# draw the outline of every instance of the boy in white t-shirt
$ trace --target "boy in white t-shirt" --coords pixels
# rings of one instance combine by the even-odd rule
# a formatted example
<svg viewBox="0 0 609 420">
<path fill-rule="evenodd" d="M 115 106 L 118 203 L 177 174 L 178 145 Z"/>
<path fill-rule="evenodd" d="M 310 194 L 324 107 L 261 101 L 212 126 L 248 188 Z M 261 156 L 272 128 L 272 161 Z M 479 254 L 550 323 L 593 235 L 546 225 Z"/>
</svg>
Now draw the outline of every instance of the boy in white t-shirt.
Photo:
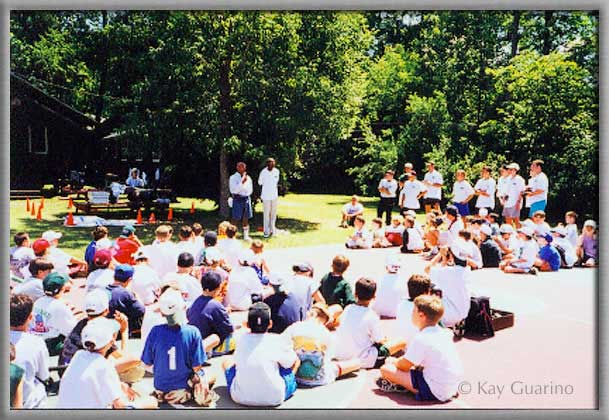
<svg viewBox="0 0 609 420">
<path fill-rule="evenodd" d="M 385 235 L 388 241 L 394 246 L 401 246 L 403 241 L 402 235 L 405 229 L 402 218 L 399 216 L 394 216 L 392 219 L 391 224 L 385 228 Z"/>
<path fill-rule="evenodd" d="M 453 203 L 458 209 L 464 224 L 466 223 L 466 216 L 470 216 L 469 206 L 469 202 L 475 195 L 474 189 L 466 179 L 466 172 L 460 169 L 455 172 L 456 181 L 453 185 Z"/>
<path fill-rule="evenodd" d="M 407 297 L 406 281 L 405 283 L 400 272 L 401 266 L 399 256 L 395 254 L 387 255 L 385 263 L 386 275 L 379 281 L 378 288 L 375 299 L 370 307 L 381 317 L 390 318 L 395 318 L 400 301 Z"/>
<path fill-rule="evenodd" d="M 29 262 L 28 270 L 32 275 L 27 280 L 17 286 L 12 290 L 12 294 L 24 294 L 30 296 L 34 302 L 45 295 L 42 282 L 45 277 L 53 271 L 53 264 L 50 262 L 42 258 L 36 258 Z"/>
<path fill-rule="evenodd" d="M 131 285 L 130 285 L 137 298 L 146 306 L 153 304 L 157 299 L 160 294 L 161 281 L 155 271 L 150 266 L 148 262 L 148 257 L 144 249 L 138 250 L 134 256 L 134 272 Z"/>
<path fill-rule="evenodd" d="M 553 244 L 559 252 L 561 256 L 561 268 L 572 268 L 577 261 L 577 254 L 575 249 L 567 238 L 568 233 L 566 228 L 562 226 L 558 226 L 551 229 L 551 232 L 553 236 Z"/>
<path fill-rule="evenodd" d="M 397 314 L 396 319 L 400 329 L 403 333 L 403 337 L 407 347 L 419 330 L 412 320 L 412 314 L 414 307 L 414 300 L 421 295 L 428 295 L 432 293 L 432 284 L 429 277 L 425 275 L 413 274 L 409 279 L 407 284 L 408 290 L 408 297 L 401 300 L 397 310 Z"/>
<path fill-rule="evenodd" d="M 533 239 L 534 233 L 533 229 L 529 227 L 523 227 L 518 230 L 518 238 L 520 241 L 519 249 L 512 254 L 509 255 L 501 262 L 500 267 L 505 273 L 522 273 L 537 274 L 537 270 L 534 266 L 538 251 L 538 246 L 535 240 Z"/>
<path fill-rule="evenodd" d="M 354 223 L 355 230 L 351 236 L 347 240 L 345 244 L 346 247 L 352 249 L 367 249 L 372 247 L 373 239 L 372 232 L 365 228 L 365 220 L 363 216 L 356 216 Z"/>
<path fill-rule="evenodd" d="M 386 362 L 381 368 L 381 377 L 377 380 L 377 384 L 384 392 L 413 392 L 417 401 L 448 401 L 457 395 L 459 383 L 463 375 L 463 366 L 453 341 L 453 334 L 448 330 L 437 325 L 444 313 L 441 300 L 437 296 L 423 295 L 416 298 L 414 302 L 415 307 L 412 313 L 412 322 L 419 328 L 420 332 L 416 334 L 401 358 L 388 358 Z"/>
<path fill-rule="evenodd" d="M 51 356 L 59 355 L 63 348 L 64 339 L 71 333 L 78 320 L 66 303 L 61 299 L 66 290 L 67 285 L 69 281 L 67 275 L 56 273 L 50 273 L 43 281 L 43 288 L 46 295 L 36 301 L 33 308 L 33 318 L 30 328 L 30 332 L 44 339 Z"/>
<path fill-rule="evenodd" d="M 151 245 L 144 247 L 145 250 L 149 257 L 149 264 L 156 272 L 161 280 L 166 274 L 174 271 L 178 255 L 178 251 L 174 243 L 171 242 L 171 237 L 173 233 L 173 228 L 168 225 L 160 225 L 155 231 L 156 240 Z"/>
<path fill-rule="evenodd" d="M 407 181 L 405 181 L 399 196 L 398 204 L 400 208 L 400 212 L 403 216 L 407 210 L 416 210 L 420 209 L 420 199 L 424 196 L 427 189 L 423 183 L 417 180 L 415 171 L 411 171 Z"/>
<path fill-rule="evenodd" d="M 201 285 L 198 279 L 193 276 L 194 263 L 194 259 L 193 255 L 187 252 L 184 252 L 178 255 L 177 271 L 173 273 L 169 273 L 163 277 L 162 283 L 165 283 L 174 280 L 180 285 L 182 291 L 182 295 L 188 307 L 190 307 L 195 300 L 201 295 L 202 291 Z"/>
<path fill-rule="evenodd" d="M 481 178 L 476 183 L 474 187 L 475 194 L 478 196 L 475 207 L 478 209 L 486 208 L 488 212 L 492 212 L 495 206 L 496 181 L 491 176 L 491 168 L 488 166 L 484 166 L 481 171 Z"/>
<path fill-rule="evenodd" d="M 106 287 L 114 282 L 114 269 L 111 265 L 112 261 L 111 251 L 107 249 L 97 250 L 92 259 L 92 265 L 94 268 L 86 278 L 86 286 L 88 292 L 96 288 L 105 289 Z"/>
<path fill-rule="evenodd" d="M 129 386 L 120 382 L 119 376 L 113 364 L 108 358 L 108 352 L 115 342 L 119 329 L 119 325 L 115 320 L 101 317 L 92 320 L 85 326 L 81 334 L 84 350 L 77 351 L 62 377 L 59 390 L 57 408 L 95 409 L 116 408 L 157 408 L 156 400 L 148 396 L 140 396 Z"/>
<path fill-rule="evenodd" d="M 224 262 L 228 266 L 227 269 L 233 269 L 239 265 L 238 259 L 244 249 L 241 243 L 236 237 L 238 229 L 235 225 L 229 224 L 225 231 L 226 237 L 218 239 L 217 246 L 223 256 Z"/>
<path fill-rule="evenodd" d="M 300 361 L 289 340 L 285 337 L 267 332 L 272 326 L 270 307 L 262 302 L 256 302 L 248 310 L 247 326 L 251 332 L 243 334 L 237 341 L 234 356 L 223 362 L 223 367 L 230 396 L 236 403 L 247 406 L 278 406 L 291 397 L 296 390 L 297 385 L 294 372 L 298 370 Z"/>
<path fill-rule="evenodd" d="M 30 324 L 33 319 L 33 301 L 29 296 L 17 294 L 10 297 L 10 343 L 15 346 L 15 358 L 14 363 L 24 369 L 23 390 L 23 408 L 43 408 L 47 397 L 45 387 L 42 381 L 46 381 L 49 377 L 49 355 L 48 350 L 43 339 L 28 332 Z"/>
<path fill-rule="evenodd" d="M 415 219 L 412 215 L 407 215 L 404 219 L 404 230 L 402 236 L 402 242 L 401 253 L 419 253 L 423 251 L 424 247 L 424 243 L 421 232 L 415 225 Z"/>
<path fill-rule="evenodd" d="M 567 234 L 566 237 L 575 249 L 577 246 L 579 236 L 578 229 L 576 221 L 578 216 L 576 212 L 572 211 L 568 211 L 565 215 L 565 221 Z"/>
<path fill-rule="evenodd" d="M 335 343 L 331 334 L 326 325 L 332 317 L 326 306 L 322 304 L 315 304 L 309 312 L 307 320 L 297 322 L 289 326 L 281 335 L 292 342 L 294 349 L 300 360 L 300 365 L 295 374 L 297 385 L 308 386 L 316 386 L 325 385 L 333 382 L 340 377 L 360 369 L 360 363 L 357 358 L 340 362 L 332 361 Z"/>
<path fill-rule="evenodd" d="M 31 247 L 30 239 L 28 233 L 24 232 L 18 232 L 14 237 L 14 242 L 16 246 L 15 250 L 11 250 L 10 257 L 11 272 L 16 276 L 22 278 L 27 277 L 27 267 L 30 261 L 36 257 L 32 248 Z"/>
<path fill-rule="evenodd" d="M 406 345 L 402 340 L 394 339 L 387 339 L 382 332 L 379 316 L 369 307 L 376 294 L 376 284 L 374 280 L 362 277 L 355 283 L 355 291 L 356 303 L 348 305 L 338 319 L 339 323 L 336 333 L 337 346 L 336 355 L 336 360 L 348 360 L 354 358 L 359 358 L 361 362 L 361 367 L 366 369 L 377 368 L 383 364 L 385 359 L 403 349 Z"/>
<path fill-rule="evenodd" d="M 358 195 L 353 195 L 350 202 L 344 205 L 341 212 L 342 216 L 341 224 L 339 226 L 346 229 L 349 225 L 354 226 L 355 217 L 363 215 L 364 210 L 363 206 L 359 201 Z"/>
<path fill-rule="evenodd" d="M 255 270 L 249 265 L 255 262 L 256 258 L 254 252 L 250 249 L 244 249 L 239 259 L 239 265 L 232 270 L 230 274 L 225 302 L 226 306 L 236 310 L 246 310 L 251 306 L 252 302 L 251 295 L 254 294 L 262 295 L 264 290 L 262 283 L 261 283 Z"/>
</svg>

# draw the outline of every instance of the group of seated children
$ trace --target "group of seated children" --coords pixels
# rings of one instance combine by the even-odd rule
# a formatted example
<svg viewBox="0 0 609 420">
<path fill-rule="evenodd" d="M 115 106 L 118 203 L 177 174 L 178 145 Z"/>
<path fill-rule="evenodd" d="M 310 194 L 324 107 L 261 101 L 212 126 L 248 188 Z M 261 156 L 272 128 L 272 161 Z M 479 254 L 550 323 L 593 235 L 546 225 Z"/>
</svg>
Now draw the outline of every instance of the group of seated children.
<svg viewBox="0 0 609 420">
<path fill-rule="evenodd" d="M 439 249 L 444 246 L 450 246 L 456 241 L 461 242 L 460 247 L 465 249 L 467 265 L 473 269 L 479 269 L 485 267 L 498 267 L 508 273 L 528 273 L 535 274 L 539 271 L 555 271 L 561 268 L 571 268 L 575 266 L 592 267 L 597 265 L 598 253 L 598 239 L 596 221 L 586 220 L 580 235 L 576 223 L 577 214 L 571 211 L 566 213 L 565 222 L 552 227 L 545 221 L 545 211 L 535 211 L 531 219 L 525 219 L 517 230 L 512 224 L 499 225 L 499 216 L 482 207 L 476 216 L 461 217 L 457 206 L 448 205 L 443 215 L 438 209 L 432 209 L 426 216 L 426 221 L 424 225 L 417 223 L 415 210 L 408 209 L 403 216 L 394 216 L 390 225 L 385 226 L 380 218 L 372 219 L 370 230 L 363 215 L 354 216 L 354 230 L 345 243 L 346 247 L 352 249 L 381 248 L 399 246 L 402 253 L 410 253 L 421 254 L 427 261 L 438 257 Z"/>
</svg>

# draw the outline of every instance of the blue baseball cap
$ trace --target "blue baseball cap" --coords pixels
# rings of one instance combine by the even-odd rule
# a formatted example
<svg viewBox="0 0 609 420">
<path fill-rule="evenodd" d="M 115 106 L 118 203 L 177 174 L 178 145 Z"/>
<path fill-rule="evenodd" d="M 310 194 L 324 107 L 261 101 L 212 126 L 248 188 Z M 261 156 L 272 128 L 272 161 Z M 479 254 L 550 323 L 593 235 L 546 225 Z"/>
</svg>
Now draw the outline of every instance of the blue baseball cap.
<svg viewBox="0 0 609 420">
<path fill-rule="evenodd" d="M 115 267 L 114 274 L 114 279 L 119 281 L 124 282 L 128 280 L 133 277 L 134 272 L 134 268 L 131 265 L 127 264 L 120 264 Z"/>
</svg>

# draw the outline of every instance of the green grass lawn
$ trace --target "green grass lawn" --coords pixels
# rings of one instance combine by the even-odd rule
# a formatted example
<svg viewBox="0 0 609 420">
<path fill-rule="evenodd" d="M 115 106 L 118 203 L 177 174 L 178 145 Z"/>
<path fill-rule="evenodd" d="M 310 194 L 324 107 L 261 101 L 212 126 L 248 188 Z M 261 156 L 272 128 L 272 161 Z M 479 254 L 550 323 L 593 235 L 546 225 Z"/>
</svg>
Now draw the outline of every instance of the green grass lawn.
<svg viewBox="0 0 609 420">
<path fill-rule="evenodd" d="M 349 195 L 289 194 L 279 199 L 277 228 L 290 232 L 265 240 L 267 249 L 288 247 L 307 246 L 343 242 L 350 230 L 339 228 L 341 207 L 351 199 Z M 59 246 L 77 256 L 82 256 L 86 247 L 91 240 L 91 228 L 63 227 L 63 219 L 67 214 L 67 200 L 54 199 L 45 199 L 43 211 L 43 220 L 37 221 L 25 211 L 26 202 L 22 200 L 10 201 L 10 245 L 13 246 L 12 237 L 16 232 L 25 231 L 29 233 L 31 238 L 38 238 L 46 229 L 60 230 L 64 234 Z M 201 223 L 205 229 L 216 229 L 219 222 L 223 221 L 212 201 L 183 197 L 178 199 L 179 203 L 172 203 L 174 215 L 172 224 L 175 232 L 172 240 L 177 241 L 177 232 L 182 224 Z M 251 225 L 251 237 L 263 239 L 263 234 L 256 229 L 262 226 L 262 205 L 258 203 Z M 154 238 L 154 232 L 157 225 L 147 224 L 137 228 L 136 234 L 146 244 L 151 243 Z M 375 217 L 378 198 L 361 197 L 361 201 L 365 208 L 364 215 L 368 221 Z M 101 217 L 115 219 L 135 217 L 127 212 L 113 212 L 108 215 L 100 214 Z M 118 237 L 121 227 L 109 227 L 111 238 Z M 193 216 L 189 212 L 191 201 L 195 201 L 196 212 Z M 164 220 L 165 214 L 160 219 L 157 213 L 157 220 Z M 144 213 L 143 217 L 146 221 L 149 215 Z M 35 200 L 37 208 L 40 201 Z"/>
</svg>

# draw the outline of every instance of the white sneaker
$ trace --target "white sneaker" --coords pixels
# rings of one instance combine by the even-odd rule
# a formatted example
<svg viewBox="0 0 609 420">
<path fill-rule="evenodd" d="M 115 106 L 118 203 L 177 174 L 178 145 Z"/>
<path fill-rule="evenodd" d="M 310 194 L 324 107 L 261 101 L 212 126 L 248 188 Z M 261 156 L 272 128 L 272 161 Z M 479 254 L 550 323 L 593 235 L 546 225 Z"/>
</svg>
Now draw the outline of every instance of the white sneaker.
<svg viewBox="0 0 609 420">
<path fill-rule="evenodd" d="M 251 239 L 249 235 L 244 235 L 243 239 L 246 241 L 251 241 Z"/>
</svg>

